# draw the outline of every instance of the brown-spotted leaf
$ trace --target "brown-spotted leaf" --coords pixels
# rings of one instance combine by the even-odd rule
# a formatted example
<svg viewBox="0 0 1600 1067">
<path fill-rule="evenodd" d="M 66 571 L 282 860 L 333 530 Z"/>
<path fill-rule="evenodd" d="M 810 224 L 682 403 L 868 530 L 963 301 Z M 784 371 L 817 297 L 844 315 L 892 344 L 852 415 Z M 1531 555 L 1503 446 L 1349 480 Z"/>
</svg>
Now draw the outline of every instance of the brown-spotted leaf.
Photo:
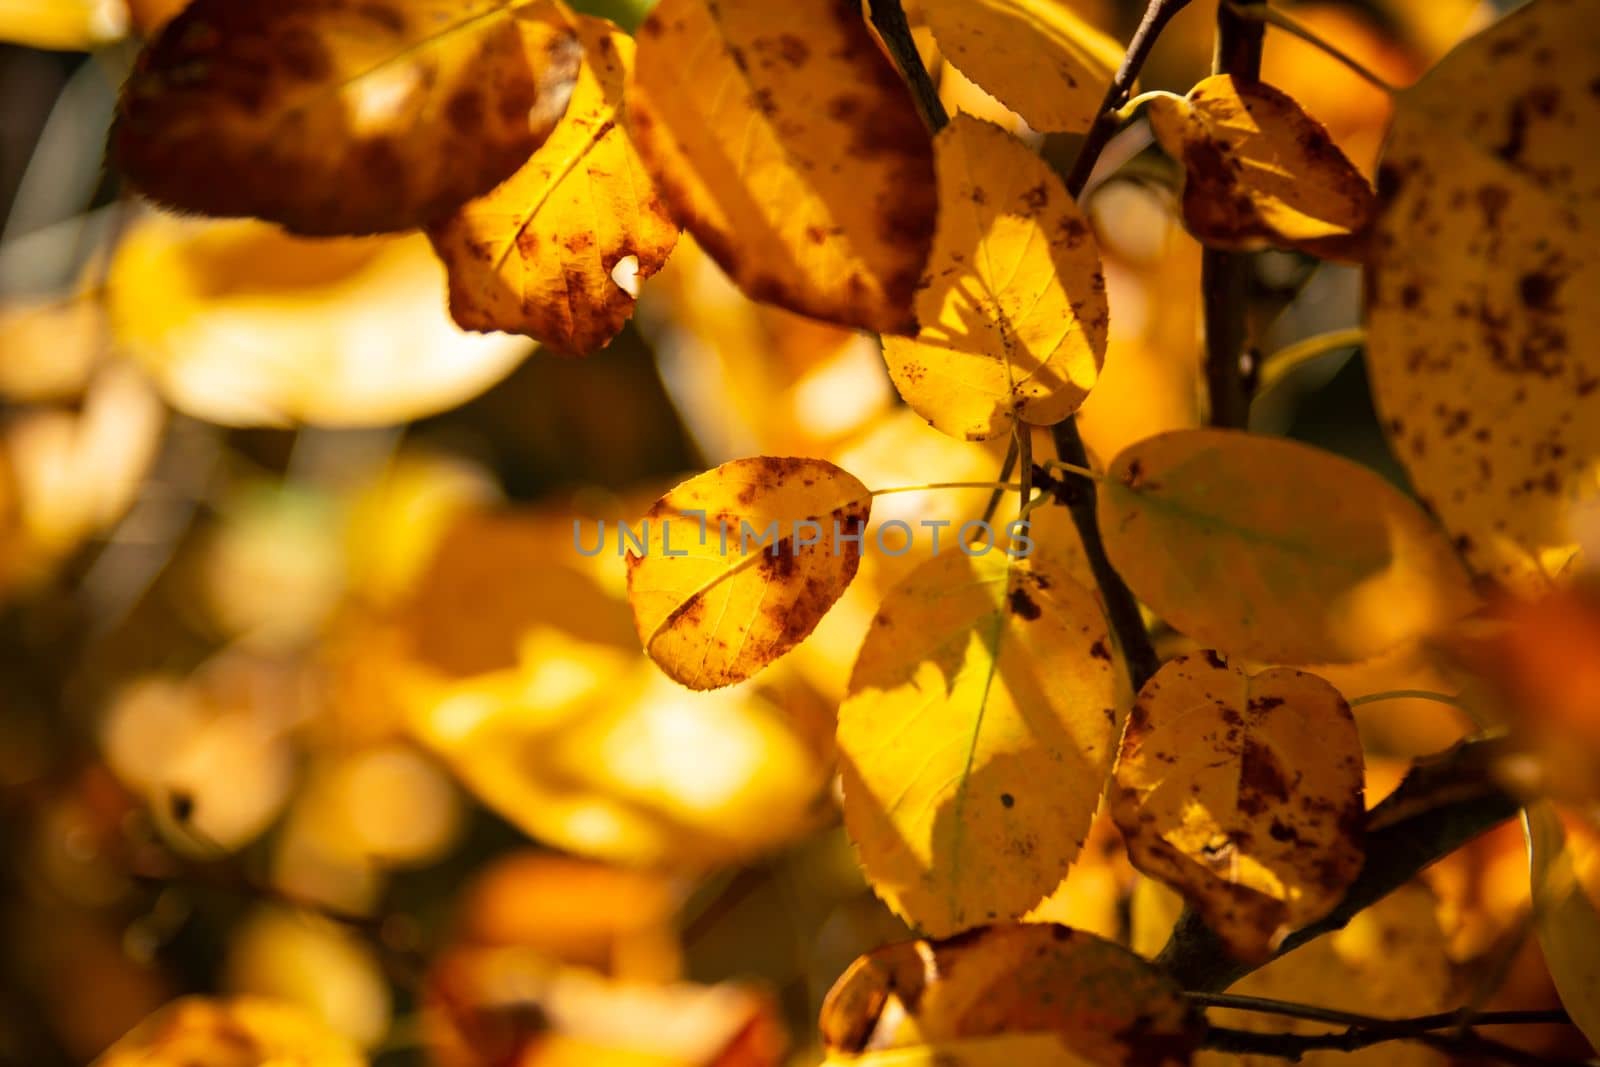
<svg viewBox="0 0 1600 1067">
<path fill-rule="evenodd" d="M 935 204 L 931 144 L 907 90 L 867 29 L 858 0 L 661 0 L 638 32 L 638 54 L 628 99 L 628 120 L 641 155 L 652 170 L 673 213 L 748 295 L 815 317 L 881 332 L 913 331 L 912 296 L 932 238 Z"/>
<path fill-rule="evenodd" d="M 845 822 L 874 891 L 919 930 L 942 937 L 989 921 L 1020 918 L 1060 884 L 1088 832 L 1115 746 L 1117 683 L 1105 617 L 1094 595 L 1042 555 L 1013 560 L 998 548 L 974 558 L 953 547 L 919 567 L 886 594 L 857 659 L 837 721 Z"/>
<path fill-rule="evenodd" d="M 1184 165 L 1185 175 L 1182 205 L 1185 227 L 1206 245 L 1226 249 L 1293 248 L 1328 257 L 1349 258 L 1352 236 L 1368 224 L 1374 208 L 1373 191 L 1365 178 L 1336 145 L 1325 128 L 1288 95 L 1268 84 L 1217 74 L 1198 83 L 1185 98 L 1163 94 L 1151 98 L 1147 112 L 1153 131 L 1166 152 Z"/>
<path fill-rule="evenodd" d="M 832 987 L 821 1009 L 820 1027 L 829 1065 L 988 1063 L 1035 1067 L 1066 1063 L 1116 1067 L 1154 1067 L 1189 1064 L 1201 1027 L 1175 983 L 1151 964 L 1111 941 L 1052 923 L 989 925 L 950 940 L 923 940 L 889 945 L 857 959 Z M 1005 1050 L 1007 1057 L 984 1055 Z"/>
<path fill-rule="evenodd" d="M 869 491 L 855 477 L 823 459 L 756 457 L 731 461 L 680 484 L 654 504 L 643 519 L 642 552 L 629 547 L 628 592 L 638 633 L 648 654 L 671 678 L 692 689 L 713 689 L 745 679 L 804 640 L 847 587 L 860 564 L 862 535 L 872 506 Z"/>
<path fill-rule="evenodd" d="M 1039 131 L 1085 132 L 1097 116 L 1108 84 L 1123 58 L 1124 48 L 1078 15 L 1067 0 L 920 0 L 921 9 L 945 58 Z"/>
<path fill-rule="evenodd" d="M 942 432 L 964 439 L 983 439 L 1009 430 L 1016 419 L 1032 425 L 1052 425 L 1069 416 L 1083 402 L 1099 375 L 1107 344 L 1108 307 L 1099 255 L 1087 222 L 1053 170 L 1014 136 L 984 121 L 959 114 L 935 139 L 935 156 L 940 204 L 935 242 L 915 308 L 923 327 L 914 338 L 885 337 L 884 354 L 896 387 L 910 406 Z"/>
<path fill-rule="evenodd" d="M 1600 99 L 1594 79 L 1600 32 L 1592 5 L 1575 0 L 1536 0 L 1457 48 L 1418 84 L 1402 93 L 1379 175 L 1381 204 L 1367 277 L 1367 359 L 1375 398 L 1386 432 L 1420 497 L 1430 504 L 1473 568 L 1521 590 L 1537 590 L 1565 570 L 1575 570 L 1574 506 L 1593 507 L 1600 432 L 1594 409 L 1600 378 L 1600 153 Z"/>
<path fill-rule="evenodd" d="M 1287 663 L 1355 662 L 1448 625 L 1477 605 L 1467 576 L 1442 535 L 1422 510 L 1371 470 L 1334 454 L 1289 440 L 1234 430 L 1177 430 L 1142 440 L 1121 452 L 1107 471 L 1098 519 L 1110 560 L 1137 596 L 1166 621 L 1201 644 L 1254 659 Z"/>
<path fill-rule="evenodd" d="M 1362 867 L 1361 838 L 1364 818 L 1362 749 L 1349 706 L 1337 690 L 1314 674 L 1278 667 L 1253 676 L 1209 652 L 1171 660 L 1142 688 L 1124 730 L 1111 793 L 1111 809 L 1136 868 L 1182 891 L 1236 957 L 1255 963 L 1267 959 L 1281 934 L 1320 918 L 1337 904 Z"/>
<path fill-rule="evenodd" d="M 579 16 L 575 21 L 585 60 L 567 111 L 550 137 L 517 173 L 489 193 L 428 228 L 431 241 L 450 272 L 450 311 L 458 324 L 472 330 L 524 333 L 560 353 L 584 355 L 609 343 L 632 314 L 639 282 L 655 274 L 666 262 L 679 233 L 631 144 L 622 117 L 623 91 L 635 48 L 632 39 L 605 20 Z"/>
<path fill-rule="evenodd" d="M 213 215 L 261 217 L 306 235 L 367 234 L 408 229 L 445 214 L 509 177 L 547 137 L 566 108 L 581 57 L 576 37 L 554 0 L 275 0 L 271 3 L 195 0 L 145 49 L 125 86 L 110 144 L 115 162 L 140 191 L 170 208 Z"/>
</svg>

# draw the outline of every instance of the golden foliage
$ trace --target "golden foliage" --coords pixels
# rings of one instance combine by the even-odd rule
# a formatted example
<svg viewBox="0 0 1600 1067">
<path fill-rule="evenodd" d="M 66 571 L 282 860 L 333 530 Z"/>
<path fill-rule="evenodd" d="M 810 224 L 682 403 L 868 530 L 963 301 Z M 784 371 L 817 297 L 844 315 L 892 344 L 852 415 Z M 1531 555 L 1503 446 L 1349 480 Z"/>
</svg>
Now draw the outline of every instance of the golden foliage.
<svg viewBox="0 0 1600 1067">
<path fill-rule="evenodd" d="M 173 1002 L 137 1027 L 95 1061 L 95 1067 L 252 1067 L 269 1062 L 287 1067 L 362 1067 L 366 1062 L 352 1042 L 330 1030 L 304 1009 L 271 999 L 243 996 L 231 998 L 189 997 Z"/>
<path fill-rule="evenodd" d="M 856 0 L 774 5 L 763 0 L 661 0 L 640 29 L 637 61 L 627 101 L 630 130 L 675 216 L 749 296 L 829 321 L 889 333 L 915 330 L 911 299 L 933 235 L 934 199 L 930 142 L 904 85 L 869 33 Z"/>
<path fill-rule="evenodd" d="M 550 133 L 567 106 L 581 55 L 575 36 L 555 3 L 505 0 L 383 0 L 354 6 L 329 0 L 286 0 L 270 5 L 194 0 L 150 43 L 124 88 L 111 146 L 118 165 L 143 193 L 171 208 L 222 216 L 256 215 L 307 235 L 370 234 L 408 229 L 445 214 L 507 178 Z"/>
<path fill-rule="evenodd" d="M 464 329 L 524 333 L 563 354 L 585 355 L 609 343 L 632 314 L 639 283 L 658 272 L 677 241 L 678 229 L 660 200 L 629 139 L 622 113 L 623 93 L 635 50 L 632 39 L 604 20 L 578 16 L 575 28 L 585 56 L 568 109 L 545 143 L 504 183 L 427 228 L 434 248 L 450 272 L 450 313 Z"/>
<path fill-rule="evenodd" d="M 1361 745 L 1350 709 L 1338 691 L 1317 676 L 1281 667 L 1252 676 L 1209 652 L 1172 659 L 1144 686 L 1129 716 L 1113 776 L 1112 811 L 1136 868 L 1183 891 L 1237 958 L 1264 962 L 1282 934 L 1321 918 L 1337 904 L 1362 867 L 1363 773 Z"/>
<path fill-rule="evenodd" d="M 1008 431 L 1015 421 L 1048 426 L 1068 417 L 1083 401 L 1096 380 L 1105 353 L 1108 312 L 1098 254 L 1089 227 L 1056 174 L 1020 142 L 994 125 L 958 115 L 934 141 L 940 208 L 934 246 L 915 306 L 923 327 L 914 338 L 884 337 L 884 354 L 897 389 L 910 406 L 945 434 L 979 440 Z"/>
</svg>

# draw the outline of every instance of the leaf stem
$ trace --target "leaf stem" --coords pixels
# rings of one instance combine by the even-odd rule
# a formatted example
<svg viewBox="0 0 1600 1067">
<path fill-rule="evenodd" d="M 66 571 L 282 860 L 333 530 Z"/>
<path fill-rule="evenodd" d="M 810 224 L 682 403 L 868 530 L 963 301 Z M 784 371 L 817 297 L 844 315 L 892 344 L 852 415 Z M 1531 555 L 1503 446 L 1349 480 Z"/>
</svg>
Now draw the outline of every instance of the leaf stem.
<svg viewBox="0 0 1600 1067">
<path fill-rule="evenodd" d="M 1289 344 L 1265 359 L 1262 364 L 1257 389 L 1257 393 L 1266 393 L 1275 389 L 1299 368 L 1331 353 L 1346 348 L 1360 348 L 1364 343 L 1366 331 L 1358 326 L 1317 334 Z"/>
<path fill-rule="evenodd" d="M 1400 699 L 1421 699 L 1449 705 L 1458 709 L 1464 707 L 1461 699 L 1456 696 L 1428 690 L 1414 689 L 1398 689 L 1367 694 L 1348 700 L 1351 708 L 1367 704 Z"/>
<path fill-rule="evenodd" d="M 915 103 L 930 132 L 937 133 L 949 123 L 949 116 L 939 96 L 937 88 L 922 62 L 900 0 L 871 0 L 869 19 L 910 88 Z"/>
<path fill-rule="evenodd" d="M 1032 443 L 1032 428 L 1018 420 L 1013 423 L 1014 440 L 1017 444 L 1021 486 L 1020 491 L 1019 516 L 1027 512 L 1033 492 L 1033 475 L 1034 467 Z"/>
<path fill-rule="evenodd" d="M 1306 42 L 1329 56 L 1375 87 L 1392 96 L 1400 92 L 1399 88 L 1381 77 L 1345 52 L 1281 10 L 1266 3 L 1242 3 L 1238 0 L 1223 0 L 1223 7 L 1232 8 L 1237 17 L 1260 21 L 1278 28 Z"/>
<path fill-rule="evenodd" d="M 1152 48 L 1169 21 L 1188 4 L 1189 0 L 1149 0 L 1139 25 L 1130 41 L 1125 55 L 1108 88 L 1094 122 L 1091 126 L 1065 180 L 1067 191 L 1076 199 L 1082 195 L 1105 147 L 1117 129 L 1119 111 L 1130 95 L 1134 84 Z"/>
<path fill-rule="evenodd" d="M 977 489 L 991 489 L 999 493 L 1010 491 L 1020 491 L 1022 487 L 1020 483 L 997 481 L 952 481 L 890 487 L 870 490 L 868 496 L 873 497 L 897 493 L 933 490 Z"/>
</svg>

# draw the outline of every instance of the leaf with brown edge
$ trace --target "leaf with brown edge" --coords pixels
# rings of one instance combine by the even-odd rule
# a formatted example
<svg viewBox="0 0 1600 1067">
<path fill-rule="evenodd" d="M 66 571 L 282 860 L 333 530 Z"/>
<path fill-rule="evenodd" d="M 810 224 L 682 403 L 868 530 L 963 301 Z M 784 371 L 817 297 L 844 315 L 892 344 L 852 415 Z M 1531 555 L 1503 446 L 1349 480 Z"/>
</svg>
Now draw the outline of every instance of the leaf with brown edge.
<svg viewBox="0 0 1600 1067">
<path fill-rule="evenodd" d="M 1098 252 L 1088 224 L 1055 172 L 1019 140 L 990 123 L 958 114 L 934 141 L 940 205 L 935 243 L 915 305 L 923 328 L 914 338 L 884 337 L 884 353 L 894 384 L 908 404 L 938 429 L 957 438 L 982 439 L 1008 431 L 1016 420 L 1032 425 L 1052 425 L 1074 413 L 1097 379 L 1107 346 L 1108 305 Z"/>
<path fill-rule="evenodd" d="M 920 0 L 921 9 L 943 55 L 958 69 L 1024 119 L 1035 131 L 1085 132 L 1099 113 L 1105 92 L 1124 55 L 1124 47 L 1075 13 L 1066 0 Z"/>
<path fill-rule="evenodd" d="M 637 630 L 647 653 L 671 678 L 692 689 L 713 689 L 746 679 L 805 639 L 848 586 L 860 563 L 861 539 L 871 508 L 871 494 L 854 476 L 823 459 L 763 457 L 734 460 L 681 483 L 653 505 L 644 518 L 642 554 L 630 548 L 627 560 L 629 597 Z"/>
<path fill-rule="evenodd" d="M 836 982 L 824 1001 L 819 1024 L 828 1064 L 1010 1064 L 1031 1067 L 1069 1063 L 1116 1067 L 1159 1067 L 1189 1064 L 1203 1026 L 1175 983 L 1153 965 L 1111 941 L 1057 924 L 994 924 L 948 940 L 922 940 L 891 944 L 857 959 Z"/>
<path fill-rule="evenodd" d="M 858 0 L 662 0 L 642 25 L 626 114 L 636 142 L 675 216 L 748 296 L 821 319 L 880 332 L 914 331 L 913 295 L 933 234 L 935 198 L 930 140 L 902 81 L 867 29 Z"/>
<path fill-rule="evenodd" d="M 1287 663 L 1356 662 L 1450 624 L 1478 606 L 1469 579 L 1442 534 L 1423 511 L 1373 471 L 1331 453 L 1290 440 L 1229 430 L 1175 430 L 1137 442 L 1115 457 L 1104 482 L 1097 521 L 1111 562 L 1135 594 L 1155 613 L 1200 644 L 1254 659 Z"/>
<path fill-rule="evenodd" d="M 990 921 L 1020 918 L 1061 884 L 1089 829 L 1114 752 L 1118 683 L 1106 620 L 1095 596 L 1041 554 L 1014 560 L 997 548 L 974 558 L 952 548 L 921 565 L 886 594 L 856 661 L 837 721 L 845 824 L 873 890 L 898 914 L 922 931 L 941 937 Z"/>
<path fill-rule="evenodd" d="M 1600 455 L 1600 420 L 1592 417 L 1600 375 L 1600 221 L 1600 99 L 1593 80 L 1600 30 L 1592 5 L 1568 0 L 1536 0 L 1459 46 L 1415 86 L 1399 94 L 1395 121 L 1379 172 L 1380 208 L 1366 280 L 1367 365 L 1383 427 L 1419 496 L 1432 507 L 1472 567 L 1521 592 L 1541 591 L 1555 578 L 1581 570 L 1573 512 L 1595 505 L 1594 470 Z"/>
<path fill-rule="evenodd" d="M 658 272 L 676 244 L 678 229 L 643 169 L 622 121 L 623 91 L 635 48 L 632 39 L 604 19 L 578 16 L 574 23 L 586 57 L 567 110 L 552 134 L 517 173 L 489 193 L 427 228 L 435 250 L 449 270 L 451 314 L 464 329 L 525 333 L 558 353 L 583 355 L 607 345 L 633 313 L 638 282 Z"/>
<path fill-rule="evenodd" d="M 509 177 L 548 136 L 566 108 L 581 56 L 577 40 L 555 0 L 380 0 L 356 5 L 338 0 L 275 0 L 271 3 L 194 0 L 147 46 L 124 87 L 110 146 L 114 161 L 139 191 L 168 207 L 211 215 L 260 217 L 307 235 L 360 235 L 409 229 L 443 215 Z"/>
<path fill-rule="evenodd" d="M 236 1067 L 240 1064 L 316 1064 L 320 1067 L 361 1067 L 366 1061 L 352 1041 L 331 1029 L 321 1018 L 299 1004 L 258 996 L 211 997 L 191 996 L 173 1001 L 136 1026 L 94 1061 L 94 1067 Z"/>
<path fill-rule="evenodd" d="M 1184 165 L 1183 216 L 1187 229 L 1209 247 L 1249 251 L 1267 247 L 1298 249 L 1327 258 L 1355 258 L 1355 236 L 1369 223 L 1375 205 L 1372 187 L 1336 145 L 1326 129 L 1288 95 L 1267 84 L 1217 74 L 1198 83 L 1185 98 L 1166 94 L 1153 96 L 1146 108 L 1150 124 L 1164 150 Z"/>
<path fill-rule="evenodd" d="M 1139 870 L 1182 891 L 1237 958 L 1257 964 L 1268 958 L 1283 934 L 1323 917 L 1337 905 L 1363 865 L 1361 839 L 1364 822 L 1362 749 L 1350 708 L 1338 691 L 1318 676 L 1287 668 L 1274 668 L 1252 676 L 1209 651 L 1169 661 L 1141 690 L 1124 730 L 1110 794 L 1111 812 L 1127 843 L 1130 859 Z"/>
</svg>

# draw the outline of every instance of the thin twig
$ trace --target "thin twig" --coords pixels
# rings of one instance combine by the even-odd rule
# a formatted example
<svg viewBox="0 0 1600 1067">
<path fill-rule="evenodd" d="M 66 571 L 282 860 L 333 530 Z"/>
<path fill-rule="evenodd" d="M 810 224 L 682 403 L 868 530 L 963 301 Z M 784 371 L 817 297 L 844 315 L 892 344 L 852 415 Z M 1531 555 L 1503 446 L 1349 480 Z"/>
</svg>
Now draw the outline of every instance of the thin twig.
<svg viewBox="0 0 1600 1067">
<path fill-rule="evenodd" d="M 1126 661 L 1131 684 L 1137 692 L 1159 668 L 1160 662 L 1152 645 L 1137 602 L 1123 580 L 1110 563 L 1101 539 L 1097 518 L 1097 488 L 1094 481 L 1085 479 L 1068 498 L 1068 507 L 1102 597 L 1113 633 Z M 1066 465 L 1087 468 L 1088 461 L 1075 419 L 1068 419 L 1051 428 L 1059 459 Z"/>
<path fill-rule="evenodd" d="M 1018 440 L 1014 435 L 1011 440 L 997 481 L 1008 484 L 1016 467 L 1018 456 Z M 990 496 L 982 516 L 982 522 L 986 525 L 992 524 L 1004 494 L 1003 488 L 996 488 Z"/>
<path fill-rule="evenodd" d="M 1224 0 L 1224 6 L 1230 7 L 1240 18 L 1259 20 L 1289 33 L 1323 52 L 1375 87 L 1392 96 L 1400 91 L 1398 87 L 1384 79 L 1345 52 L 1281 10 L 1266 3 L 1242 3 L 1238 0 Z"/>
<path fill-rule="evenodd" d="M 1388 1018 L 1269 998 L 1223 993 L 1189 992 L 1184 997 L 1199 1007 L 1225 1009 L 1371 1029 L 1385 1028 L 1415 1032 L 1459 1028 L 1468 1009 L 1399 1018 Z M 1483 1013 L 1471 1017 L 1472 1026 L 1559 1024 L 1570 1023 L 1570 1017 L 1563 1009 L 1548 1010 L 1513 1010 Z"/>
<path fill-rule="evenodd" d="M 949 123 L 949 117 L 934 83 L 922 62 L 900 0 L 870 0 L 870 20 L 908 84 L 919 111 L 931 132 L 936 133 Z"/>
<path fill-rule="evenodd" d="M 1139 25 L 1130 41 L 1123 60 L 1113 78 L 1094 121 L 1065 180 L 1067 190 L 1075 199 L 1082 194 L 1105 147 L 1116 131 L 1118 122 L 1117 113 L 1129 97 L 1139 74 L 1151 50 L 1168 22 L 1188 4 L 1189 0 L 1149 0 Z"/>
<path fill-rule="evenodd" d="M 1033 470 L 1032 427 L 1018 420 L 1014 424 L 1014 439 L 1018 446 L 1018 456 L 1021 486 L 1019 508 L 1019 518 L 1027 512 L 1033 492 Z"/>
<path fill-rule="evenodd" d="M 1297 1061 L 1310 1052 L 1322 1050 L 1349 1052 L 1393 1041 L 1412 1041 L 1456 1057 L 1468 1057 L 1476 1061 L 1491 1060 L 1530 1067 L 1583 1067 L 1583 1061 L 1541 1056 L 1483 1036 L 1471 1030 L 1446 1033 L 1427 1031 L 1404 1032 L 1388 1028 L 1371 1029 L 1357 1027 L 1326 1033 L 1310 1034 L 1261 1032 L 1213 1026 L 1208 1028 L 1200 1046 L 1206 1049 L 1246 1055 L 1267 1056 Z"/>
</svg>

